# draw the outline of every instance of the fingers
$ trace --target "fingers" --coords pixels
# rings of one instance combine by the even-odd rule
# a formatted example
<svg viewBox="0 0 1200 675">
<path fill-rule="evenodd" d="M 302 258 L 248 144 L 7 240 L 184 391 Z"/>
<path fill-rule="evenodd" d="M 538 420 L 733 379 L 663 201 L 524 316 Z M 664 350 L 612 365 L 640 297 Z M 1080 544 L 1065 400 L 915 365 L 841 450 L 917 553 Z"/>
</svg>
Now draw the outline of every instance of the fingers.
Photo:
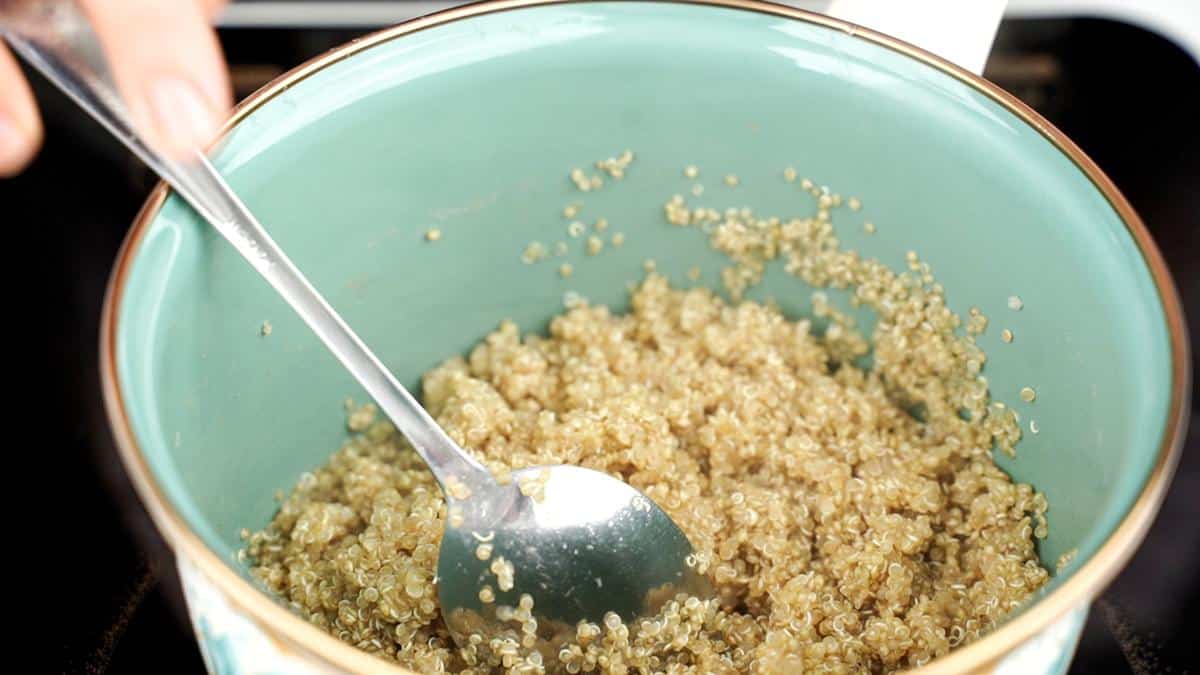
<svg viewBox="0 0 1200 675">
<path fill-rule="evenodd" d="M 203 14 L 207 17 L 210 22 L 214 21 L 224 8 L 228 0 L 197 0 L 199 6 Z"/>
<path fill-rule="evenodd" d="M 31 91 L 14 57 L 4 44 L 0 41 L 0 176 L 11 176 L 24 169 L 32 159 L 41 143 L 42 128 Z"/>
<path fill-rule="evenodd" d="M 80 0 L 97 30 L 115 79 L 139 129 L 159 150 L 181 158 L 194 148 L 206 146 L 214 137 L 232 104 L 227 73 L 216 35 L 208 23 L 208 12 L 217 11 L 219 3 L 214 0 Z"/>
</svg>

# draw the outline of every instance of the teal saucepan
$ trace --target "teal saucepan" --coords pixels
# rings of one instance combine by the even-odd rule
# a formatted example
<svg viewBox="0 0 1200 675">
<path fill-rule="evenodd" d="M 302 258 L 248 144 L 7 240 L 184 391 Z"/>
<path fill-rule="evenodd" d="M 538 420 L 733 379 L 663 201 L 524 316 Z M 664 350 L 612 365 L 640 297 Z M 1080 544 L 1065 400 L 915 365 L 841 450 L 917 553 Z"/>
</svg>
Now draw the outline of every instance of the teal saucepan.
<svg viewBox="0 0 1200 675">
<path fill-rule="evenodd" d="M 1039 551 L 1048 568 L 1070 551 L 1075 558 L 1023 609 L 988 636 L 924 667 L 923 672 L 1064 672 L 1089 603 L 1136 549 L 1164 493 L 1177 455 L 1190 369 L 1180 308 L 1163 261 L 1133 210 L 1096 166 L 1054 128 L 1003 91 L 909 45 L 817 15 L 755 2 L 724 0 L 698 4 L 638 2 L 502 2 L 470 6 L 403 24 L 340 48 L 286 75 L 242 104 L 213 160 L 293 259 L 406 385 L 418 387 L 420 374 L 511 318 L 525 330 L 542 330 L 570 291 L 620 310 L 647 257 L 678 283 L 718 286 L 723 259 L 699 232 L 665 223 L 664 198 L 690 188 L 682 167 L 700 166 L 713 207 L 753 205 L 762 212 L 789 213 L 798 193 L 779 176 L 785 166 L 862 200 L 863 210 L 837 217 L 842 244 L 899 268 L 910 249 L 932 264 L 956 312 L 977 305 L 994 323 L 979 342 L 990 354 L 986 371 L 994 395 L 1016 407 L 1027 430 L 1014 458 L 997 457 L 1003 469 L 1047 494 L 1051 528 Z M 266 524 L 276 507 L 272 495 L 327 458 L 345 436 L 342 400 L 363 395 L 336 361 L 244 261 L 177 198 L 159 189 L 138 218 L 115 267 L 102 330 L 105 395 L 123 459 L 154 519 L 175 549 L 203 652 L 214 672 L 397 671 L 309 625 L 260 591 L 237 556 L 240 528 Z M 564 280 L 553 265 L 522 262 L 528 243 L 563 240 L 563 206 L 573 201 L 608 219 L 627 241 L 594 257 L 573 246 L 574 274 Z M 567 172 L 627 149 L 637 153 L 626 180 L 581 194 Z M 809 288 L 778 269 L 751 296 L 774 297 L 792 317 L 809 313 Z M 1017 395 L 1026 385 L 1038 392 L 1032 404 Z M 1000 328 L 1010 328 L 1019 339 L 1004 345 Z M 736 191 L 719 177 L 738 176 Z"/>
</svg>

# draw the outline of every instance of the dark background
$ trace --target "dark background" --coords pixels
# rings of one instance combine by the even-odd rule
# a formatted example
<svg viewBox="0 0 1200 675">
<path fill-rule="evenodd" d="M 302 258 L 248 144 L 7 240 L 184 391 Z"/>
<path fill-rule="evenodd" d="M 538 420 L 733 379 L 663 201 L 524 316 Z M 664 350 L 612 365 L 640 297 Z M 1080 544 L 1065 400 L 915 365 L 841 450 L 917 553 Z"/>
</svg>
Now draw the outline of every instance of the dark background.
<svg viewBox="0 0 1200 675">
<path fill-rule="evenodd" d="M 33 167 L 19 178 L 0 182 L 0 222 L 12 237 L 7 257 L 18 306 L 9 333 L 16 338 L 12 361 L 13 424 L 31 434 L 12 449 L 19 458 L 33 457 L 33 466 L 14 468 L 9 481 L 35 485 L 37 496 L 18 504 L 8 545 L 26 565 L 6 581 L 35 598 L 34 638 L 48 639 L 47 658 L 28 669 L 72 673 L 204 672 L 182 605 L 169 553 L 136 500 L 116 456 L 101 405 L 97 364 L 98 319 L 107 275 L 123 234 L 154 182 L 147 172 L 62 98 L 34 78 L 47 122 L 47 144 Z M 1184 300 L 1192 336 L 1200 335 L 1200 236 L 1200 66 L 1173 44 L 1134 27 L 1097 20 L 1006 20 L 985 75 L 1028 102 L 1074 139 L 1113 179 L 1141 214 L 1165 255 Z M 1094 605 L 1071 673 L 1183 673 L 1197 671 L 1195 622 L 1189 619 L 1200 607 L 1200 429 L 1193 406 L 1190 433 L 1174 483 L 1153 529 L 1133 561 Z M 240 98 L 298 62 L 354 37 L 359 32 L 233 29 L 221 33 Z M 9 613 L 23 616 L 26 605 L 13 602 Z M 49 505 L 50 523 L 33 517 Z"/>
</svg>

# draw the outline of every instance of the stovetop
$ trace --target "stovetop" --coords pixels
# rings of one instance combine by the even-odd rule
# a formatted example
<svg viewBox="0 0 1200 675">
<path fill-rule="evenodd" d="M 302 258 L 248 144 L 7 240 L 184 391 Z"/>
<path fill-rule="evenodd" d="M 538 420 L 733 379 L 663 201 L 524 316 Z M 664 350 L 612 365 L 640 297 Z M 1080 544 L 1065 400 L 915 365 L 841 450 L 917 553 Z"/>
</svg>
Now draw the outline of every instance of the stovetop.
<svg viewBox="0 0 1200 675">
<path fill-rule="evenodd" d="M 20 177 L 0 183 L 1 221 L 30 241 L 9 251 L 13 263 L 29 263 L 14 289 L 36 338 L 25 340 L 17 371 L 27 362 L 35 371 L 24 382 L 34 382 L 34 414 L 25 425 L 36 433 L 30 449 L 59 506 L 52 528 L 28 539 L 40 563 L 49 560 L 49 572 L 30 576 L 34 589 L 53 588 L 43 608 L 51 613 L 51 670 L 72 673 L 137 673 L 164 669 L 183 674 L 204 671 L 187 621 L 169 553 L 137 501 L 115 455 L 99 395 L 96 340 L 104 283 L 122 236 L 153 182 L 149 174 L 42 82 L 36 83 L 47 121 L 47 145 L 34 166 Z M 1012 20 L 1004 22 L 986 75 L 1025 100 L 1066 132 L 1107 171 L 1142 215 L 1164 253 L 1183 297 L 1192 336 L 1200 335 L 1200 130 L 1200 64 L 1163 39 L 1126 25 L 1094 20 Z M 1200 612 L 1200 422 L 1193 407 L 1191 430 L 1174 483 L 1155 525 L 1133 561 L 1093 606 L 1071 673 L 1184 673 L 1197 668 L 1193 615 Z M 362 31 L 229 29 L 221 33 L 240 96 L 310 56 L 353 37 Z"/>
</svg>

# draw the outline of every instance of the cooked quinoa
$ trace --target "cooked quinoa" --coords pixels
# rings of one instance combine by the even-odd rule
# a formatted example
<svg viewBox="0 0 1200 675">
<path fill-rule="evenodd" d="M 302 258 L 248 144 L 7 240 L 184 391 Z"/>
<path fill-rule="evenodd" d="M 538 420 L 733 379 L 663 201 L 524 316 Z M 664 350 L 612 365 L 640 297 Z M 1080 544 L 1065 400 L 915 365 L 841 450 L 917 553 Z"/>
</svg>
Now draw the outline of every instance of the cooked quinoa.
<svg viewBox="0 0 1200 675">
<path fill-rule="evenodd" d="M 1035 539 L 1046 535 L 1046 499 L 1029 485 L 1014 483 L 992 460 L 993 447 L 1010 453 L 1021 434 L 1013 411 L 990 400 L 974 335 L 986 329 L 986 318 L 973 311 L 964 335 L 928 265 L 911 253 L 903 274 L 837 246 L 828 214 L 841 200 L 819 200 L 816 215 L 800 218 L 759 218 L 749 210 L 693 209 L 678 196 L 665 205 L 669 223 L 702 229 L 734 261 L 722 275 L 733 303 L 706 289 L 676 290 L 653 271 L 633 290 L 629 312 L 620 315 L 582 301 L 551 321 L 549 335 L 522 334 L 507 321 L 465 357 L 451 358 L 423 378 L 424 404 L 451 437 L 500 475 L 525 466 L 568 463 L 604 471 L 631 483 L 662 506 L 688 536 L 719 595 L 715 601 L 668 602 L 659 616 L 626 625 L 612 614 L 599 624 L 583 624 L 552 660 L 529 652 L 489 666 L 458 650 L 439 616 L 433 576 L 447 508 L 432 474 L 387 421 L 373 420 L 372 405 L 351 412 L 351 437 L 326 465 L 302 477 L 269 526 L 247 538 L 254 573 L 298 613 L 350 644 L 420 672 L 762 672 L 888 672 L 919 666 L 989 631 L 1049 579 L 1036 556 Z M 829 324 L 821 333 L 808 320 L 790 321 L 771 305 L 738 299 L 778 257 L 790 272 L 817 287 L 851 288 L 854 304 L 874 308 L 879 319 L 869 341 L 820 293 L 813 295 L 813 315 Z M 859 365 L 871 349 L 873 367 Z"/>
</svg>

